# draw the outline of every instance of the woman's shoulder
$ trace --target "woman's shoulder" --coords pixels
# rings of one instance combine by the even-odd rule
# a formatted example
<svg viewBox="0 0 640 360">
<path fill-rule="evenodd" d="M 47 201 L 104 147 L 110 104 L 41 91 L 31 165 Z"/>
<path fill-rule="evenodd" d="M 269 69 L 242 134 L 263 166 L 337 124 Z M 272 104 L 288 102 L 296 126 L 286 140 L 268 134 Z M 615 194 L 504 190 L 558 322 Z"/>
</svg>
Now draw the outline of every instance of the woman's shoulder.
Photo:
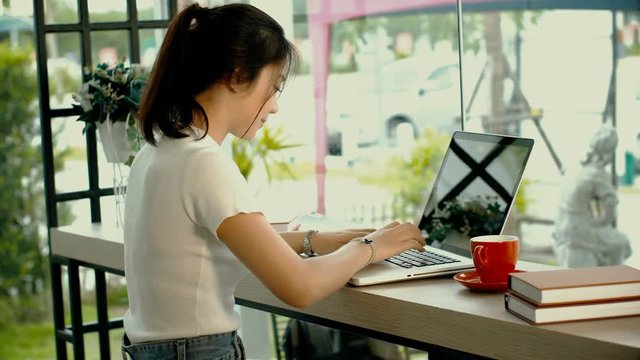
<svg viewBox="0 0 640 360">
<path fill-rule="evenodd" d="M 160 152 L 170 156 L 171 155 L 184 158 L 184 161 L 194 157 L 195 153 L 199 155 L 195 157 L 197 158 L 207 157 L 211 159 L 223 158 L 225 157 L 220 147 L 213 139 L 208 136 L 201 138 L 190 137 L 178 138 L 174 138 L 162 137 L 158 142 L 157 147 Z"/>
<path fill-rule="evenodd" d="M 223 152 L 219 148 L 203 147 L 191 148 L 185 160 L 185 172 L 196 172 L 219 176 L 222 174 L 227 174 L 232 177 L 235 177 L 239 171 L 237 165 L 229 155 Z"/>
<path fill-rule="evenodd" d="M 183 189 L 189 189 L 190 192 L 199 196 L 210 191 L 214 191 L 214 193 L 224 193 L 228 195 L 242 190 L 242 186 L 246 186 L 246 181 L 240 172 L 236 164 L 227 154 L 207 148 L 202 148 L 191 152 L 189 157 L 185 159 L 181 173 Z"/>
</svg>

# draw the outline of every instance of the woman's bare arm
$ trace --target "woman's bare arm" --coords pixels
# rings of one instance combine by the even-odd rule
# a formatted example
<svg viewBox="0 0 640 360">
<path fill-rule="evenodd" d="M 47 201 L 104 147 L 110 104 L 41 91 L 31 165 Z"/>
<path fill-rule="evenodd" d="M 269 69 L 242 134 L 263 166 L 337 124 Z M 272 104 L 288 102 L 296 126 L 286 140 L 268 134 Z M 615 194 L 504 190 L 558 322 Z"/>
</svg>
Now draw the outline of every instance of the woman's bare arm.
<svg viewBox="0 0 640 360">
<path fill-rule="evenodd" d="M 298 253 L 266 220 L 262 214 L 253 213 L 249 214 L 238 214 L 224 220 L 217 230 L 218 236 L 230 249 L 276 296 L 289 305 L 297 307 L 306 307 L 326 297 L 347 283 L 351 276 L 367 264 L 372 254 L 370 247 L 359 242 L 351 242 L 326 255 L 305 259 L 301 258 Z M 419 231 L 414 225 L 407 223 L 401 224 L 393 223 L 368 235 L 367 238 L 373 240 L 377 255 L 372 261 L 378 261 L 412 248 L 421 250 L 424 243 Z"/>
<path fill-rule="evenodd" d="M 312 236 L 312 250 L 319 255 L 324 255 L 333 252 L 348 242 L 348 241 L 357 237 L 363 237 L 375 231 L 375 229 L 347 229 L 342 231 L 326 232 L 320 232 Z M 303 252 L 303 240 L 305 235 L 305 231 L 293 231 L 289 232 L 280 232 L 281 237 L 285 240 L 294 251 L 299 254 Z"/>
</svg>

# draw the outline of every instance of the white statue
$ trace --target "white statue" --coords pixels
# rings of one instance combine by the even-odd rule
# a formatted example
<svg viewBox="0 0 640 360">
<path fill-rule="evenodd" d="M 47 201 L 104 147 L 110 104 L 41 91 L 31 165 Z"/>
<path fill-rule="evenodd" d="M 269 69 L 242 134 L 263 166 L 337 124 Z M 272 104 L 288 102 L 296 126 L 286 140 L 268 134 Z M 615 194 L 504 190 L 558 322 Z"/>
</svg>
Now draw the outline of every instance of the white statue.
<svg viewBox="0 0 640 360">
<path fill-rule="evenodd" d="M 616 130 L 610 126 L 603 126 L 596 133 L 590 144 L 590 148 L 585 159 L 582 163 L 583 169 L 576 178 L 569 181 L 562 198 L 556 222 L 556 226 L 554 234 L 555 244 L 554 250 L 560 261 L 560 265 L 567 267 L 581 267 L 602 266 L 622 264 L 631 254 L 631 250 L 627 236 L 616 229 L 614 225 L 617 216 L 616 211 L 618 202 L 617 191 L 612 182 L 612 176 L 605 169 L 613 160 L 618 141 Z"/>
</svg>

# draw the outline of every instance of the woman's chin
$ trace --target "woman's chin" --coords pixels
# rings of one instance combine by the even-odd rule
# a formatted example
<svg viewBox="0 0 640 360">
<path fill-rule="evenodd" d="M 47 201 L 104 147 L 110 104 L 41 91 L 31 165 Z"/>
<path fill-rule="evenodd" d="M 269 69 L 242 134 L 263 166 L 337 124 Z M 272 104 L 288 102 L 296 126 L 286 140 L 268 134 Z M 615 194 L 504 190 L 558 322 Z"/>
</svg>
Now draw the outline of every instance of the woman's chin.
<svg viewBox="0 0 640 360">
<path fill-rule="evenodd" d="M 249 140 L 253 140 L 257 135 L 260 129 L 261 128 L 258 128 L 252 131 L 251 131 L 244 136 L 244 139 Z"/>
</svg>

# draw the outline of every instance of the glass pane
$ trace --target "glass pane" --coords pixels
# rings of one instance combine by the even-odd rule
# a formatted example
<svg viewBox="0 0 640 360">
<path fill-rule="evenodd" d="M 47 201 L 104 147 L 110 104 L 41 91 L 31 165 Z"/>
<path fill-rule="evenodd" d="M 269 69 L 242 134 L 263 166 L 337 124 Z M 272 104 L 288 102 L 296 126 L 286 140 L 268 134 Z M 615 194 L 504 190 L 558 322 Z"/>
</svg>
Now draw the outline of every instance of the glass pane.
<svg viewBox="0 0 640 360">
<path fill-rule="evenodd" d="M 122 276 L 107 273 L 106 275 L 108 288 L 107 293 L 109 300 L 109 304 L 108 311 L 110 319 L 123 317 L 128 309 L 128 298 L 125 278 Z M 111 330 L 110 335 L 112 342 L 120 343 L 124 330 L 122 329 L 118 329 L 116 330 Z"/>
<path fill-rule="evenodd" d="M 124 21 L 128 20 L 127 5 L 127 0 L 112 0 L 108 1 L 100 0 L 88 0 L 88 7 L 90 19 L 91 22 L 111 22 Z"/>
<path fill-rule="evenodd" d="M 109 331 L 110 343 L 110 350 L 111 354 L 117 354 L 121 352 L 121 346 L 122 340 L 124 333 L 124 328 L 117 328 Z M 110 302 L 108 307 L 109 313 L 109 319 L 116 318 L 123 318 L 127 308 L 128 308 L 128 304 L 122 308 L 119 306 L 113 306 Z M 113 310 L 117 311 L 117 315 L 113 316 L 110 314 L 115 311 Z"/>
<path fill-rule="evenodd" d="M 45 12 L 45 24 L 52 24 L 77 23 L 79 22 L 78 10 L 77 5 L 77 1 L 53 0 L 44 0 Z"/>
<path fill-rule="evenodd" d="M 638 230 L 636 213 L 640 202 L 640 124 L 637 119 L 640 112 L 640 55 L 640 42 L 637 36 L 637 25 L 640 19 L 640 11 L 622 13 L 618 20 L 620 47 L 617 69 L 617 79 L 615 95 L 616 105 L 616 122 L 619 138 L 619 143 L 616 153 L 616 160 L 615 165 L 618 176 L 618 195 L 619 203 L 617 209 L 618 213 L 617 228 L 628 236 L 631 242 L 632 253 L 626 264 L 636 267 L 640 267 L 640 230 Z"/>
<path fill-rule="evenodd" d="M 50 104 L 51 109 L 65 108 L 69 108 L 74 102 L 72 95 L 80 89 L 82 82 L 81 47 L 81 41 L 79 33 L 50 33 L 46 35 L 48 76 L 49 80 Z"/>
<path fill-rule="evenodd" d="M 55 184 L 57 193 L 87 190 L 89 186 L 87 166 L 87 162 L 86 141 L 83 132 L 84 123 L 76 121 L 76 118 L 53 118 L 52 124 L 54 159 L 56 165 Z"/>
<path fill-rule="evenodd" d="M 97 332 L 87 333 L 83 334 L 84 346 L 89 349 L 99 349 L 99 336 Z M 97 312 L 94 310 L 95 308 L 91 302 L 87 304 L 82 304 L 83 310 L 83 321 L 97 321 Z M 93 278 L 93 274 L 87 269 L 84 276 Z M 95 299 L 87 299 L 87 302 L 94 300 Z M 81 281 L 84 275 L 80 275 Z M 82 289 L 86 291 L 94 289 Z M 89 310 L 89 307 L 93 307 L 93 309 Z M 89 319 L 85 320 L 85 317 Z"/>
<path fill-rule="evenodd" d="M 506 231 L 520 235 L 522 242 L 521 258 L 529 260 L 563 264 L 568 257 L 563 255 L 562 241 L 599 241 L 580 235 L 574 235 L 581 240 L 571 240 L 563 224 L 579 220 L 584 234 L 602 234 L 613 251 L 617 248 L 613 241 L 630 241 L 633 254 L 640 248 L 640 244 L 633 242 L 640 233 L 633 223 L 640 192 L 637 178 L 640 153 L 637 116 L 640 105 L 640 66 L 634 49 L 639 48 L 632 35 L 626 36 L 625 30 L 635 27 L 633 16 L 619 16 L 617 44 L 611 42 L 612 17 L 610 11 L 590 10 L 530 10 L 516 11 L 506 9 L 496 12 L 464 12 L 465 59 L 470 58 L 469 64 L 487 66 L 484 77 L 477 76 L 473 68 L 463 64 L 465 93 L 465 105 L 469 110 L 465 129 L 514 135 L 534 138 L 536 142 Z M 617 146 L 593 148 L 597 132 L 603 140 L 602 126 L 614 124 L 612 108 L 607 108 L 608 100 L 616 105 Z M 614 192 L 618 188 L 613 220 L 599 220 L 605 227 L 593 221 L 607 211 L 599 201 L 597 192 Z M 601 152 L 602 160 L 615 150 L 615 163 L 587 161 L 589 151 Z M 616 88 L 611 88 L 614 51 L 618 58 Z M 631 266 L 640 265 L 640 257 L 623 258 Z M 615 258 L 608 251 L 599 252 L 598 259 Z M 601 260 L 588 261 L 583 266 L 605 265 Z M 581 199 L 594 199 L 582 202 L 566 195 L 578 193 Z M 596 257 L 595 253 L 583 255 L 583 262 Z M 604 179 L 597 184 L 586 185 L 596 177 Z M 580 213 L 594 215 L 587 218 L 578 218 Z M 469 100 L 477 87 L 474 102 Z"/>
<path fill-rule="evenodd" d="M 90 207 L 89 199 L 82 199 L 84 200 L 79 200 L 63 202 L 57 202 L 58 220 L 58 226 L 63 226 L 70 225 L 74 223 L 83 224 L 91 224 Z"/>
<path fill-rule="evenodd" d="M 166 32 L 166 28 L 162 28 L 158 29 L 145 29 L 139 31 L 140 40 L 140 44 L 141 64 L 150 68 L 155 61 L 156 56 L 158 52 Z"/>
<path fill-rule="evenodd" d="M 460 93 L 457 51 L 455 46 L 456 32 L 455 11 L 432 13 L 413 11 L 398 15 L 385 15 L 338 22 L 332 25 L 327 102 L 327 119 L 329 155 L 326 160 L 327 172 L 326 202 L 327 214 L 348 221 L 374 226 L 379 226 L 392 220 L 413 220 L 424 200 L 444 152 L 449 134 L 460 128 Z M 339 181 L 349 181 L 352 187 L 358 187 L 358 195 L 345 196 Z"/>
<path fill-rule="evenodd" d="M 137 2 L 138 20 L 160 20 L 169 19 L 168 0 L 138 0 Z"/>
<path fill-rule="evenodd" d="M 111 227 L 122 228 L 124 219 L 123 215 L 124 211 L 124 194 L 119 196 L 106 196 L 101 198 L 101 211 L 102 223 L 106 226 Z"/>
<path fill-rule="evenodd" d="M 268 218 L 288 220 L 285 213 L 294 215 L 319 209 L 324 210 L 329 219 L 328 227 L 344 222 L 377 226 L 393 220 L 413 219 L 413 213 L 427 191 L 442 156 L 451 132 L 460 128 L 460 92 L 456 42 L 455 7 L 439 8 L 437 12 L 430 12 L 431 8 L 406 9 L 406 2 L 388 2 L 389 14 L 367 16 L 365 7 L 352 19 L 331 24 L 327 70 L 326 119 L 315 120 L 315 89 L 320 87 L 310 70 L 313 61 L 323 60 L 313 56 L 314 48 L 322 46 L 310 32 L 309 20 L 328 17 L 345 10 L 337 5 L 309 9 L 314 14 L 306 14 L 305 1 L 294 1 L 291 9 L 295 14 L 292 26 L 285 27 L 302 55 L 297 76 L 290 80 L 279 100 L 279 111 L 270 118 L 267 127 L 274 131 L 282 126 L 285 144 L 303 144 L 277 154 L 295 175 L 293 180 L 275 164 L 266 165 L 277 175 L 270 182 L 263 173 L 263 166 L 257 163 L 248 183 L 258 186 L 256 193 L 264 206 Z M 316 128 L 316 121 L 326 121 L 327 137 L 316 142 L 314 133 L 307 130 Z M 315 159 L 316 149 L 323 150 L 325 143 L 328 149 L 325 158 Z M 286 210 L 278 203 L 283 196 L 288 198 Z M 316 170 L 325 171 L 324 176 L 316 176 Z M 413 165 L 418 160 L 422 167 Z"/>
<path fill-rule="evenodd" d="M 74 352 L 73 344 L 69 342 L 66 342 L 65 348 L 66 347 L 67 354 L 73 354 Z M 65 322 L 68 324 L 70 323 L 70 316 L 66 314 L 70 314 L 69 310 L 65 310 L 65 317 L 68 318 L 69 321 Z M 68 304 L 64 307 L 69 307 L 68 302 L 69 304 L 69 301 L 65 301 L 65 304 Z"/>
<path fill-rule="evenodd" d="M 124 61 L 129 63 L 130 59 L 129 32 L 126 30 L 112 30 L 108 31 L 95 31 L 91 33 L 92 55 L 92 64 L 96 65 L 100 63 L 106 63 L 113 64 Z"/>
</svg>

